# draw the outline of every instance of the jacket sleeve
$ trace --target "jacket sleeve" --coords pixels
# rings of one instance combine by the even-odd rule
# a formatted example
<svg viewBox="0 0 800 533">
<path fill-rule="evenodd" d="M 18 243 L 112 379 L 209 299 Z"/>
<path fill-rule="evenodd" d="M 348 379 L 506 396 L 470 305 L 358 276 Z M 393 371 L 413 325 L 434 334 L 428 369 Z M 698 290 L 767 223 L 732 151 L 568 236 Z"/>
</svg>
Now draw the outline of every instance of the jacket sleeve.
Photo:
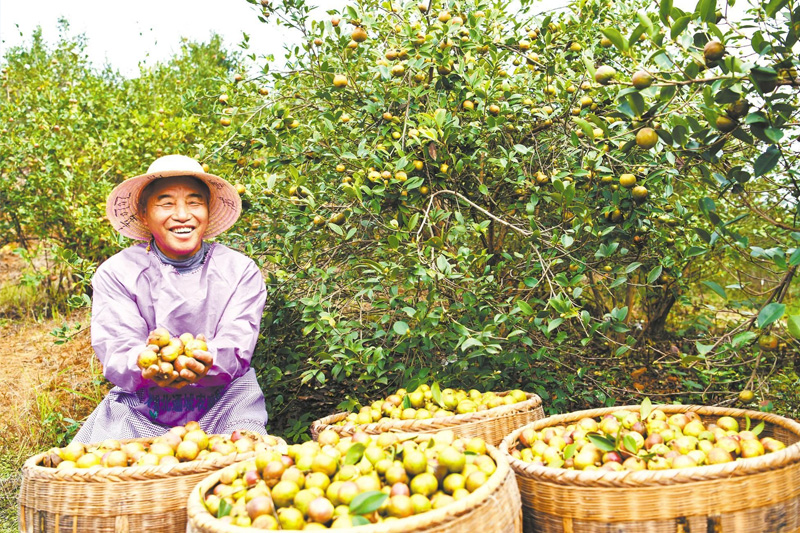
<svg viewBox="0 0 800 533">
<path fill-rule="evenodd" d="M 207 375 L 198 382 L 199 386 L 207 386 L 228 385 L 233 379 L 243 376 L 249 369 L 251 360 L 258 338 L 263 311 L 266 300 L 266 288 L 263 276 L 254 262 L 249 260 L 222 314 L 213 337 L 208 339 L 209 352 L 214 353 L 214 363 Z"/>
<path fill-rule="evenodd" d="M 145 341 L 148 335 L 148 327 L 138 308 L 135 298 L 112 271 L 101 267 L 97 271 L 92 281 L 93 291 L 91 327 L 92 346 L 103 367 L 103 373 L 110 382 L 126 391 L 132 392 L 149 385 L 141 378 L 141 371 L 137 364 L 138 354 L 145 348 Z"/>
</svg>

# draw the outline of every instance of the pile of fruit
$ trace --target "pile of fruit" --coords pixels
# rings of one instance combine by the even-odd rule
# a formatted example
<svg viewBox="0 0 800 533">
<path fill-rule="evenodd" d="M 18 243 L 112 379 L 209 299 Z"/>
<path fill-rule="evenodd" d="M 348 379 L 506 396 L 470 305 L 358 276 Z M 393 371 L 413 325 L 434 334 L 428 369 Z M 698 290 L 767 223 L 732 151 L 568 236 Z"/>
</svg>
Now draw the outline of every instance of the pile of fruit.
<svg viewBox="0 0 800 533">
<path fill-rule="evenodd" d="M 349 413 L 346 418 L 338 422 L 339 425 L 354 424 L 364 425 L 387 419 L 404 420 L 436 418 L 476 412 L 505 405 L 510 405 L 528 400 L 527 393 L 518 389 L 512 390 L 502 395 L 492 392 L 483 392 L 473 389 L 468 391 L 449 388 L 441 389 L 435 382 L 432 387 L 424 383 L 411 392 L 402 388 L 383 399 L 375 401 L 371 405 L 361 407 L 358 412 Z"/>
<path fill-rule="evenodd" d="M 751 429 L 750 420 L 746 419 L 745 427 L 741 427 L 737 419 L 730 416 L 722 416 L 707 424 L 693 411 L 681 412 L 668 415 L 660 409 L 654 409 L 644 402 L 640 411 L 620 410 L 599 419 L 585 417 L 570 425 L 547 427 L 537 431 L 530 427 L 524 429 L 518 436 L 518 444 L 511 452 L 511 456 L 526 462 L 550 467 L 583 470 L 631 471 L 677 469 L 726 463 L 741 459 L 757 457 L 786 448 L 786 444 L 772 437 L 758 438 L 764 427 L 763 422 Z"/>
<path fill-rule="evenodd" d="M 249 432 L 236 430 L 230 436 L 208 435 L 194 420 L 182 426 L 173 427 L 166 433 L 149 441 L 135 441 L 121 442 L 115 439 L 109 439 L 97 444 L 87 445 L 74 441 L 62 448 L 52 448 L 44 455 L 41 465 L 60 469 L 71 468 L 146 466 L 166 465 L 199 460 L 213 460 L 227 455 L 251 452 L 256 453 L 278 445 L 278 439 L 272 436 L 250 435 Z"/>
<path fill-rule="evenodd" d="M 436 509 L 468 496 L 489 480 L 497 465 L 487 451 L 485 442 L 479 438 L 456 438 L 452 431 L 407 438 L 391 432 L 370 436 L 363 432 L 342 438 L 332 429 L 320 431 L 318 440 L 289 446 L 287 455 L 273 450 L 258 454 L 256 458 L 229 466 L 219 472 L 219 482 L 204 495 L 205 506 L 211 515 L 229 524 L 265 529 L 318 529 L 347 527 L 394 520 Z"/>
<path fill-rule="evenodd" d="M 186 363 L 194 356 L 194 351 L 207 351 L 208 347 L 202 335 L 197 338 L 191 333 L 184 333 L 179 336 L 171 336 L 170 332 L 164 328 L 157 328 L 150 332 L 146 341 L 146 348 L 139 355 L 137 361 L 138 366 L 143 370 L 155 365 L 158 369 L 157 377 L 161 379 L 169 379 L 175 372 L 179 372 L 186 367 Z"/>
</svg>

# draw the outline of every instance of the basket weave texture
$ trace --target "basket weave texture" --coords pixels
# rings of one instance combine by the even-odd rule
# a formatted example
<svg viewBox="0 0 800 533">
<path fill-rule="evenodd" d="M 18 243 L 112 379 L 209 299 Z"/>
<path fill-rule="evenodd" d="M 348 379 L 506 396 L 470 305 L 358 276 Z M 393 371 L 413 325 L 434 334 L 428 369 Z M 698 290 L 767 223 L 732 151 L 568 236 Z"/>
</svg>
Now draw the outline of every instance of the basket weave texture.
<svg viewBox="0 0 800 533">
<path fill-rule="evenodd" d="M 581 471 L 538 466 L 511 457 L 508 452 L 516 446 L 524 426 L 509 434 L 500 445 L 517 477 L 523 503 L 524 529 L 526 533 L 593 533 L 597 532 L 636 533 L 800 532 L 800 424 L 790 419 L 773 414 L 738 409 L 704 406 L 656 405 L 668 415 L 693 411 L 707 424 L 722 416 L 733 416 L 744 429 L 748 417 L 753 428 L 763 421 L 765 425 L 760 437 L 771 436 L 787 444 L 787 448 L 755 458 L 742 459 L 729 463 L 676 470 L 647 471 Z M 597 418 L 621 410 L 639 411 L 640 406 L 627 406 L 582 411 L 549 417 L 526 426 L 536 429 L 571 424 L 585 417 Z"/>
<path fill-rule="evenodd" d="M 173 533 L 186 531 L 186 501 L 189 493 L 196 484 L 211 473 L 231 464 L 255 456 L 255 451 L 216 458 L 161 466 L 95 467 L 84 469 L 58 469 L 41 466 L 47 453 L 37 454 L 24 462 L 19 500 L 19 526 L 22 533 L 39 533 L 83 532 L 88 533 Z M 149 442 L 153 439 L 132 439 L 119 442 Z M 280 446 L 286 446 L 286 442 L 277 437 Z"/>
<path fill-rule="evenodd" d="M 522 515 L 520 495 L 514 475 L 504 455 L 494 446 L 486 446 L 497 465 L 497 469 L 482 486 L 466 497 L 434 510 L 402 519 L 350 528 L 335 529 L 337 532 L 348 533 L 466 533 L 479 531 L 483 533 L 522 533 Z M 221 472 L 215 472 L 199 482 L 189 496 L 187 507 L 188 522 L 186 529 L 187 533 L 253 533 L 253 529 L 227 524 L 213 517 L 206 509 L 202 497 L 218 483 Z"/>
<path fill-rule="evenodd" d="M 489 444 L 496 446 L 512 431 L 531 422 L 544 418 L 541 399 L 537 394 L 527 393 L 528 400 L 509 405 L 505 405 L 471 413 L 417 420 L 407 420 L 385 419 L 371 424 L 359 425 L 350 423 L 343 425 L 336 424 L 345 419 L 349 413 L 339 413 L 322 418 L 312 423 L 311 428 L 312 437 L 316 440 L 321 431 L 328 428 L 332 429 L 341 435 L 351 435 L 357 430 L 363 431 L 369 434 L 379 434 L 385 432 L 420 433 L 433 433 L 446 429 L 452 430 L 455 434 L 464 437 L 481 437 Z M 497 395 L 503 396 L 508 392 L 502 392 Z"/>
</svg>

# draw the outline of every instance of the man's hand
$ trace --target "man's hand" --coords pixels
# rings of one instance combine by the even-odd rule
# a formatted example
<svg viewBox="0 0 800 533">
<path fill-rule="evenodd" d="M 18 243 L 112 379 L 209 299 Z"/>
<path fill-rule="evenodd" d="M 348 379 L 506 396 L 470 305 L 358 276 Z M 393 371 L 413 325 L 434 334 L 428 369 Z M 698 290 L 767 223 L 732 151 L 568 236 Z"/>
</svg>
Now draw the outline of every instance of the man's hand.
<svg viewBox="0 0 800 533">
<path fill-rule="evenodd" d="M 198 381 L 207 374 L 213 364 L 213 356 L 210 352 L 201 350 L 193 350 L 193 357 L 185 356 L 179 356 L 177 361 L 173 362 L 174 366 L 167 372 L 157 364 L 149 367 L 142 371 L 142 379 L 151 380 L 161 387 L 181 388 L 187 385 Z M 197 339 L 206 341 L 205 336 L 201 334 L 197 336 Z"/>
<path fill-rule="evenodd" d="M 170 386 L 176 388 L 180 388 L 186 384 L 179 381 L 180 377 L 179 373 L 173 369 L 169 372 L 163 372 L 163 369 L 158 364 L 152 365 L 142 370 L 142 378 L 146 380 L 151 380 L 161 388 Z"/>
</svg>

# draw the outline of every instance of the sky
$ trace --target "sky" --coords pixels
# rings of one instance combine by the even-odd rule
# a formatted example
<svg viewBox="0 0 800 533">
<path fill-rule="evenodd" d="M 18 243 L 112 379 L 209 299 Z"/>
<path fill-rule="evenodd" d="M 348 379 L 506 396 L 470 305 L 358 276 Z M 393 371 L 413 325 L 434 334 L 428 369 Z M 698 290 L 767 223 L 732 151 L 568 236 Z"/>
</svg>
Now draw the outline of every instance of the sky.
<svg viewBox="0 0 800 533">
<path fill-rule="evenodd" d="M 296 38 L 297 33 L 273 24 L 264 24 L 257 19 L 257 7 L 244 0 L 135 0 L 131 1 L 99 0 L 0 0 L 0 57 L 11 47 L 28 43 L 35 28 L 40 25 L 46 42 L 52 44 L 58 41 L 58 20 L 63 17 L 69 22 L 71 35 L 85 34 L 87 38 L 87 53 L 94 66 L 100 67 L 107 63 L 122 74 L 129 77 L 138 75 L 140 61 L 151 65 L 157 62 L 167 60 L 180 51 L 181 37 L 197 42 L 207 42 L 215 32 L 224 38 L 226 48 L 235 49 L 242 40 L 242 31 L 250 35 L 250 50 L 260 56 L 272 54 L 279 60 L 283 57 L 283 44 Z M 319 6 L 312 18 L 328 16 L 323 11 L 351 3 L 344 0 L 309 0 L 307 4 Z M 692 10 L 697 0 L 674 0 L 675 5 L 687 10 Z M 566 0 L 546 0 L 540 3 L 543 8 L 566 4 Z"/>
<path fill-rule="evenodd" d="M 221 34 L 228 49 L 236 48 L 242 39 L 242 32 L 249 33 L 251 49 L 259 55 L 273 54 L 277 57 L 282 57 L 283 44 L 295 33 L 283 28 L 277 28 L 275 24 L 264 24 L 258 20 L 256 7 L 244 0 L 138 0 L 123 2 L 111 0 L 0 0 L 0 56 L 11 47 L 29 43 L 34 30 L 38 25 L 42 28 L 45 41 L 52 44 L 58 41 L 58 20 L 62 17 L 69 21 L 71 35 L 85 34 L 87 38 L 87 54 L 94 65 L 99 67 L 107 63 L 124 75 L 131 77 L 138 74 L 140 61 L 151 64 L 168 59 L 180 51 L 180 41 L 182 37 L 198 42 L 207 42 L 213 33 Z M 335 0 L 318 0 L 310 3 L 327 9 L 336 4 Z M 324 11 L 320 11 L 314 18 L 324 16 Z"/>
</svg>

